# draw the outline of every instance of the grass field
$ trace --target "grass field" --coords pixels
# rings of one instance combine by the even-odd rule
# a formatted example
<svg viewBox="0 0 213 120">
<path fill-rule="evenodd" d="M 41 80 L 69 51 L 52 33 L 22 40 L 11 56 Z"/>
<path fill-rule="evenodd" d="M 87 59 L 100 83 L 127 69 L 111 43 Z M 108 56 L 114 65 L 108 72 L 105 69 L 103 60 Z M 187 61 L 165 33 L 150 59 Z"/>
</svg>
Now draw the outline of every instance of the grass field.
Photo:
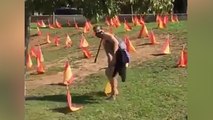
<svg viewBox="0 0 213 120">
<path fill-rule="evenodd" d="M 157 35 L 161 35 L 172 34 L 174 37 L 171 46 L 173 49 L 172 55 L 167 55 L 157 59 L 152 59 L 145 62 L 140 62 L 140 60 L 132 63 L 131 67 L 128 69 L 127 80 L 123 84 L 119 78 L 119 91 L 120 93 L 116 101 L 107 101 L 103 91 L 105 85 L 107 81 L 103 72 L 96 73 L 86 77 L 83 82 L 79 82 L 76 80 L 75 84 L 71 85 L 70 88 L 73 103 L 82 104 L 84 108 L 76 112 L 70 112 L 67 106 L 66 99 L 66 87 L 57 85 L 49 85 L 41 86 L 36 89 L 28 90 L 27 93 L 25 108 L 26 112 L 25 117 L 26 120 L 185 120 L 187 115 L 187 68 L 177 68 L 175 67 L 182 44 L 187 43 L 186 35 L 187 37 L 186 21 L 183 21 L 178 24 L 169 24 L 168 28 L 164 30 L 154 29 L 157 25 L 154 23 L 148 23 L 147 25 L 148 29 L 153 29 Z M 45 60 L 47 65 L 68 57 L 74 62 L 80 60 L 82 54 L 77 46 L 80 39 L 78 33 L 74 34 L 70 32 L 74 28 L 64 28 L 63 31 L 55 30 L 50 34 L 54 35 L 57 34 L 63 36 L 64 33 L 68 32 L 70 33 L 71 38 L 76 45 L 69 49 L 64 49 L 62 46 L 56 50 L 53 45 L 49 47 L 45 46 L 42 50 L 45 55 Z M 95 53 L 99 42 L 91 34 L 87 36 L 89 44 L 91 44 L 90 48 L 95 55 Z M 42 76 L 51 75 L 63 70 L 63 65 L 61 66 L 55 66 L 48 68 L 48 72 Z M 122 26 L 114 32 L 120 36 L 124 36 L 125 33 Z M 130 36 L 134 36 L 133 33 L 139 31 L 140 27 L 134 27 L 133 31 L 126 33 Z M 29 76 L 29 79 L 37 80 L 40 76 Z M 72 55 L 74 53 L 81 55 Z M 32 29 L 32 34 L 35 33 Z"/>
</svg>

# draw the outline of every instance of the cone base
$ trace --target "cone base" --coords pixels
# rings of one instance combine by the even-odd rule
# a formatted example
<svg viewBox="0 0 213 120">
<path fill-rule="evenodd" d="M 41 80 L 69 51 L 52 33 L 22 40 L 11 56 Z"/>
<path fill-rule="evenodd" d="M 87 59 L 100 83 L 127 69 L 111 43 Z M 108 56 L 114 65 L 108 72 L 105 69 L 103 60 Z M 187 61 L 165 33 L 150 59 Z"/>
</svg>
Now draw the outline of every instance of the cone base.
<svg viewBox="0 0 213 120">
<path fill-rule="evenodd" d="M 187 66 L 185 65 L 177 65 L 177 67 L 185 68 Z"/>
<path fill-rule="evenodd" d="M 72 106 L 68 108 L 72 111 L 70 112 L 74 112 L 79 110 L 83 108 L 83 106 L 81 105 L 76 105 L 72 104 Z"/>
<path fill-rule="evenodd" d="M 44 74 L 46 72 L 42 71 L 37 71 L 37 74 Z"/>
</svg>

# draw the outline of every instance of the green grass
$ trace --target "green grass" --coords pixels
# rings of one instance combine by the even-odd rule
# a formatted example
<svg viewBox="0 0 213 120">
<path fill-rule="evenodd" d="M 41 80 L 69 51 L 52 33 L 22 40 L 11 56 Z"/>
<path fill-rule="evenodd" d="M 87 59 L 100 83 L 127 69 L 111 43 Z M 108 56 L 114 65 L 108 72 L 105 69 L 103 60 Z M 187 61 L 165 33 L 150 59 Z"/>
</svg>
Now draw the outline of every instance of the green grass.
<svg viewBox="0 0 213 120">
<path fill-rule="evenodd" d="M 41 86 L 34 90 L 29 90 L 26 92 L 30 95 L 26 98 L 25 111 L 26 111 L 25 118 L 27 120 L 185 120 L 186 115 L 188 114 L 187 107 L 187 72 L 185 68 L 175 68 L 178 57 L 182 44 L 187 42 L 186 40 L 187 30 L 185 21 L 182 21 L 178 24 L 169 24 L 168 28 L 162 30 L 156 29 L 156 23 L 148 23 L 147 26 L 148 30 L 153 29 L 155 33 L 161 35 L 171 34 L 176 39 L 172 39 L 171 46 L 176 46 L 177 51 L 173 51 L 171 55 L 166 55 L 161 58 L 148 61 L 142 63 L 138 62 L 134 62 L 128 70 L 127 81 L 123 84 L 119 78 L 119 90 L 120 94 L 116 101 L 109 101 L 105 100 L 106 96 L 103 95 L 103 90 L 107 81 L 105 76 L 103 73 L 99 73 L 89 76 L 82 81 L 76 80 L 70 88 L 73 103 L 79 104 L 83 104 L 84 108 L 82 110 L 75 112 L 70 112 L 66 104 L 66 89 L 64 86 L 50 85 Z M 55 49 L 55 46 L 43 47 L 43 52 L 46 63 L 55 63 L 55 62 L 68 57 L 74 61 L 82 58 L 78 56 L 71 55 L 77 52 L 81 54 L 78 49 L 79 35 L 77 34 L 70 36 L 75 45 L 67 50 L 62 47 Z M 138 34 L 140 27 L 134 27 L 132 32 L 125 33 L 122 26 L 114 32 L 120 37 L 126 34 L 133 36 Z M 91 45 L 90 49 L 92 50 L 98 46 L 98 40 L 91 35 L 87 35 L 87 40 Z M 53 74 L 63 70 L 63 66 L 53 66 L 48 69 L 48 74 Z M 69 30 L 71 35 L 74 28 L 64 28 L 57 34 L 63 34 Z M 56 32 L 52 32 L 53 36 Z"/>
<path fill-rule="evenodd" d="M 79 84 L 77 79 L 76 83 L 70 87 L 73 102 L 76 103 L 83 104 L 84 108 L 81 111 L 70 113 L 66 105 L 66 91 L 64 86 L 56 86 L 52 85 L 41 87 L 37 90 L 29 91 L 30 95 L 36 97 L 27 98 L 26 103 L 26 120 L 35 120 L 39 119 L 46 120 L 69 120 L 67 119 L 78 120 L 119 120 L 123 119 L 134 120 L 162 120 L 166 119 L 179 120 L 183 120 L 187 112 L 187 74 L 185 69 L 173 68 L 177 57 L 171 56 L 166 56 L 161 59 L 146 62 L 141 65 L 137 65 L 137 67 L 133 67 L 128 69 L 128 75 L 126 83 L 122 83 L 119 78 L 119 86 L 120 94 L 116 101 L 108 101 L 104 99 L 106 98 L 103 94 L 103 88 L 106 83 L 106 79 L 103 74 L 99 74 L 93 75 L 85 79 L 85 82 Z"/>
</svg>

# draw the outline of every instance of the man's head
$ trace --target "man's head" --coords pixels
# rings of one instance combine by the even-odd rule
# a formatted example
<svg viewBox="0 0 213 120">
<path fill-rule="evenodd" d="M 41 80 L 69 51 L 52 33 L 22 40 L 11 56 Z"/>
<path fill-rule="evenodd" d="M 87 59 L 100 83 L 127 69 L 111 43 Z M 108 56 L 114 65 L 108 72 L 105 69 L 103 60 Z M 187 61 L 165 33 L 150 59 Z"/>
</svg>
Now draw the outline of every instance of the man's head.
<svg viewBox="0 0 213 120">
<path fill-rule="evenodd" d="M 104 33 L 104 31 L 103 31 L 101 26 L 96 25 L 96 26 L 93 27 L 93 32 L 94 30 L 95 34 L 98 38 L 102 38 Z"/>
</svg>

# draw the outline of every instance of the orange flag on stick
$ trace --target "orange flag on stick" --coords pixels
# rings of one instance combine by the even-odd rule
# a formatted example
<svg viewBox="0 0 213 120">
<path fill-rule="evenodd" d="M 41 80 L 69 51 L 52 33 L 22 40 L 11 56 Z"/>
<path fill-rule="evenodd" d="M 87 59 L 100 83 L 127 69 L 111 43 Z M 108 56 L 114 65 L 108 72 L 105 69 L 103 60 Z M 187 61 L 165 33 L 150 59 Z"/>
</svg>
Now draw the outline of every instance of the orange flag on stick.
<svg viewBox="0 0 213 120">
<path fill-rule="evenodd" d="M 129 52 L 133 51 L 131 52 L 136 52 L 135 48 L 134 47 L 129 39 L 128 35 L 127 37 L 126 35 L 125 40 L 124 38 L 127 48 L 128 53 Z"/>
<path fill-rule="evenodd" d="M 144 23 L 144 27 L 143 25 L 142 27 L 139 34 L 138 38 L 141 38 L 143 36 L 144 37 L 148 37 L 149 36 L 147 28 L 145 24 Z"/>
<path fill-rule="evenodd" d="M 68 34 L 66 36 L 66 42 L 65 43 L 67 48 L 70 47 L 71 47 L 72 43 L 72 41 Z"/>
<path fill-rule="evenodd" d="M 69 61 L 66 61 L 64 69 L 64 75 L 63 84 L 68 85 L 70 85 L 74 79 L 73 74 L 71 68 L 69 64 Z"/>
<path fill-rule="evenodd" d="M 57 35 L 54 39 L 54 42 L 56 46 L 59 46 L 59 43 L 60 39 Z"/>
<path fill-rule="evenodd" d="M 187 65 L 187 52 L 185 51 L 185 47 L 183 47 L 183 49 L 181 51 L 179 59 L 177 65 L 179 67 L 186 67 Z"/>
<path fill-rule="evenodd" d="M 42 62 L 40 60 L 38 56 L 37 59 L 37 72 L 38 74 L 42 74 L 45 73 L 44 67 Z"/>
<path fill-rule="evenodd" d="M 85 47 L 83 47 L 81 48 L 85 58 L 89 58 L 88 59 L 92 57 L 92 55 L 90 51 Z"/>
<path fill-rule="evenodd" d="M 152 45 L 157 44 L 159 44 L 159 42 L 157 42 L 153 31 L 151 29 L 151 32 L 149 34 L 149 38 L 150 42 Z"/>
<path fill-rule="evenodd" d="M 162 51 L 161 49 L 162 54 L 171 54 L 170 47 L 169 48 L 170 45 L 169 34 L 164 44 L 163 43 Z"/>
<path fill-rule="evenodd" d="M 33 65 L 30 54 L 28 52 L 27 56 L 26 65 L 29 70 L 32 66 Z"/>
<path fill-rule="evenodd" d="M 132 28 L 131 27 L 125 19 L 124 22 L 124 27 L 125 31 L 131 31 Z"/>
<path fill-rule="evenodd" d="M 80 105 L 78 106 L 74 106 L 74 104 L 72 104 L 72 99 L 69 89 L 68 85 L 67 87 L 67 96 L 66 94 L 67 98 L 67 104 L 70 110 L 73 112 L 77 111 L 83 108 L 84 107 Z"/>
<path fill-rule="evenodd" d="M 83 34 L 81 35 L 80 44 L 79 48 L 80 46 L 80 48 L 84 47 L 88 47 L 89 45 Z"/>
</svg>

